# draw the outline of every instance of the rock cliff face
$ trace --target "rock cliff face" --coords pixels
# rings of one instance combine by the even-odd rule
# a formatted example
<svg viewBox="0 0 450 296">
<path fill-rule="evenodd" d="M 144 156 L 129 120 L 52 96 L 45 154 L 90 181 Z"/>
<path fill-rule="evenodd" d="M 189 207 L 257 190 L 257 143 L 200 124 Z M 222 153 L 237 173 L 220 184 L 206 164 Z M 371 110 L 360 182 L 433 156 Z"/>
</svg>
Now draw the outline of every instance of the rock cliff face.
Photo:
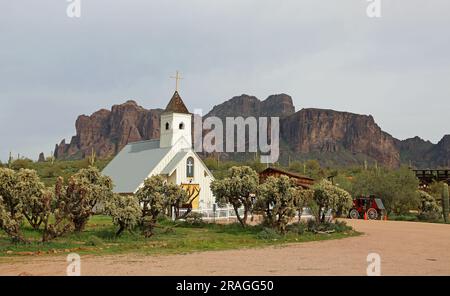
<svg viewBox="0 0 450 296">
<path fill-rule="evenodd" d="M 320 109 L 303 109 L 296 112 L 291 97 L 285 94 L 271 95 L 262 101 L 253 96 L 245 95 L 237 96 L 215 107 L 205 117 L 216 116 L 221 118 L 243 116 L 243 117 L 254 116 L 280 117 L 281 157 L 284 161 L 298 159 L 317 159 L 329 165 L 342 164 L 359 164 L 364 160 L 375 161 L 381 165 L 396 167 L 403 163 L 422 168 L 437 166 L 450 166 L 450 135 L 445 136 L 438 144 L 433 144 L 417 137 L 401 141 L 384 132 L 375 122 L 372 116 Z M 55 148 L 55 157 L 59 159 L 77 159 L 89 156 L 93 148 L 98 157 L 105 158 L 114 155 L 129 142 L 159 138 L 161 109 L 145 109 L 132 100 L 122 104 L 113 106 L 111 110 L 102 109 L 89 116 L 81 115 L 76 121 L 76 134 L 68 144 L 64 139 Z M 229 153 L 226 158 L 232 158 Z"/>
<path fill-rule="evenodd" d="M 353 154 L 364 154 L 384 165 L 392 167 L 397 167 L 400 163 L 400 156 L 395 144 L 394 138 L 390 135 L 382 131 L 380 127 L 376 124 L 372 116 L 361 115 L 344 112 L 339 112 L 331 110 L 315 109 L 302 109 L 296 113 L 282 120 L 281 131 L 282 137 L 296 153 L 306 153 L 317 152 L 322 153 L 347 151 Z"/>
<path fill-rule="evenodd" d="M 129 101 L 120 105 L 114 105 L 111 110 L 102 109 L 89 116 L 83 115 L 79 116 L 76 121 L 76 135 L 72 137 L 71 142 L 67 144 L 64 139 L 55 148 L 55 157 L 59 159 L 71 159 L 82 158 L 90 154 L 93 148 L 98 157 L 104 158 L 114 155 L 128 143 L 143 140 L 159 138 L 160 126 L 159 118 L 162 111 L 161 109 L 154 109 L 148 110 L 138 105 L 133 101 Z"/>
<path fill-rule="evenodd" d="M 243 94 L 243 95 L 234 97 L 231 99 L 219 105 L 214 106 L 212 110 L 204 117 L 216 116 L 221 118 L 230 117 L 236 117 L 241 116 L 245 118 L 251 116 L 257 117 L 262 116 L 271 117 L 285 117 L 294 113 L 295 109 L 291 97 L 285 94 L 274 95 L 270 96 L 265 100 L 261 101 L 256 97 Z"/>
</svg>

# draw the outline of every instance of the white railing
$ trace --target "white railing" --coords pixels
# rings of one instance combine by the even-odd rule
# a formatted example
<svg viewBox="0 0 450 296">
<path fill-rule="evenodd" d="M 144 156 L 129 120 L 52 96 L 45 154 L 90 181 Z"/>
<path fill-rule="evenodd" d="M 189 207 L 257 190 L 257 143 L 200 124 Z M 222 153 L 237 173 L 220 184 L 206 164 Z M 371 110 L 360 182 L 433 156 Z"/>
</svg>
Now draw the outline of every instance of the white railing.
<svg viewBox="0 0 450 296">
<path fill-rule="evenodd" d="M 220 208 L 218 207 L 214 209 L 213 208 L 207 209 L 194 209 L 190 212 L 192 213 L 196 213 L 201 214 L 203 220 L 227 220 L 234 219 L 236 218 L 236 214 L 234 208 L 231 206 L 227 205 L 226 207 Z M 179 214 L 181 216 L 182 216 L 189 210 L 187 209 L 180 209 Z M 242 216 L 244 212 L 244 211 L 243 207 L 238 210 L 239 215 Z M 250 214 L 249 217 L 251 217 Z"/>
</svg>

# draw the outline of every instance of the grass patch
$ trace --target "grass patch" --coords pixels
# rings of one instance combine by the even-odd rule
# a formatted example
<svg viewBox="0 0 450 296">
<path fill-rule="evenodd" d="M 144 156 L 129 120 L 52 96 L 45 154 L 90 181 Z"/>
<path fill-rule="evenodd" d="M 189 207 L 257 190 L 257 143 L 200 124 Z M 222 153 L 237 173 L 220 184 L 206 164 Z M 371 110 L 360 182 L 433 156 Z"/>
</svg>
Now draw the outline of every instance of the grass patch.
<svg viewBox="0 0 450 296">
<path fill-rule="evenodd" d="M 292 231 L 282 236 L 275 233 L 271 230 L 260 226 L 253 226 L 243 229 L 237 224 L 213 224 L 191 225 L 187 223 L 169 221 L 165 220 L 161 221 L 155 231 L 155 235 L 150 238 L 145 238 L 140 234 L 138 229 L 133 233 L 125 232 L 119 237 L 114 236 L 116 229 L 112 224 L 109 216 L 94 216 L 89 222 L 85 231 L 68 235 L 47 243 L 38 242 L 41 236 L 41 231 L 35 231 L 28 226 L 24 226 L 24 234 L 33 240 L 30 244 L 12 244 L 9 238 L 4 233 L 0 231 L 0 256 L 59 254 L 73 252 L 84 254 L 102 255 L 126 253 L 138 253 L 151 255 L 166 254 L 176 254 L 200 251 L 219 250 L 260 247 L 290 243 L 344 238 L 358 235 L 358 232 L 347 229 L 343 231 L 329 234 L 316 234 L 309 232 L 300 232 Z"/>
</svg>

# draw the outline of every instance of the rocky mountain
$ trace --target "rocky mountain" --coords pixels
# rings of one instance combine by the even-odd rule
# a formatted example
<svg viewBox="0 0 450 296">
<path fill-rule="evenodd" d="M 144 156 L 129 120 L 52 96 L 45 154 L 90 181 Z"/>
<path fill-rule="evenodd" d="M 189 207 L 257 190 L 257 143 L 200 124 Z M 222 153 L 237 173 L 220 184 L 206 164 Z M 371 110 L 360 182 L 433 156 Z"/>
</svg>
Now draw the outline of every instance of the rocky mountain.
<svg viewBox="0 0 450 296">
<path fill-rule="evenodd" d="M 345 154 L 354 155 L 365 155 L 381 164 L 391 167 L 397 167 L 400 163 L 400 157 L 399 152 L 396 147 L 394 138 L 390 135 L 382 131 L 380 127 L 376 124 L 372 116 L 361 115 L 345 112 L 340 112 L 331 110 L 315 109 L 302 109 L 296 113 L 282 120 L 281 129 L 281 133 L 282 137 L 296 153 L 303 154 L 307 154 L 315 152 L 328 154 L 332 153 L 341 154 L 344 158 Z"/>
<path fill-rule="evenodd" d="M 295 108 L 292 99 L 289 95 L 283 94 L 269 96 L 266 100 L 262 101 L 255 97 L 244 94 L 243 95 L 234 97 L 231 99 L 219 105 L 214 106 L 212 110 L 206 115 L 204 117 L 216 116 L 220 118 L 241 116 L 246 117 L 252 116 L 257 117 L 263 116 L 284 117 L 291 115 L 295 112 Z"/>
<path fill-rule="evenodd" d="M 402 162 L 418 168 L 450 167 L 450 135 L 446 135 L 436 144 L 434 144 L 429 141 L 425 141 L 419 137 L 410 138 L 402 141 L 396 139 L 396 145 L 400 152 Z"/>
<path fill-rule="evenodd" d="M 129 142 L 159 138 L 160 126 L 160 115 L 163 109 L 152 109 L 148 110 L 138 105 L 135 101 L 130 100 L 120 105 L 114 105 L 111 110 L 102 109 L 89 116 L 81 115 L 77 118 L 75 125 L 76 129 L 76 135 L 72 137 L 70 143 L 66 143 L 64 138 L 60 143 L 55 146 L 54 155 L 56 159 L 76 159 L 83 158 L 91 154 L 93 148 L 97 156 L 103 158 L 115 155 L 119 151 Z"/>
<path fill-rule="evenodd" d="M 296 112 L 291 97 L 285 94 L 273 95 L 262 101 L 255 97 L 243 94 L 214 107 L 204 118 L 216 116 L 221 118 L 243 116 L 243 117 L 254 116 L 280 117 L 281 147 L 280 162 L 291 160 L 317 159 L 322 163 L 328 165 L 337 165 L 360 164 L 364 161 L 372 162 L 391 167 L 396 167 L 403 163 L 410 163 L 417 167 L 446 166 L 450 165 L 450 135 L 445 136 L 437 145 L 417 137 L 401 141 L 394 138 L 379 127 L 372 116 L 321 109 L 302 109 Z M 76 122 L 76 134 L 68 144 L 63 140 L 55 148 L 55 157 L 59 159 L 74 159 L 86 157 L 94 149 L 98 157 L 108 157 L 114 155 L 129 142 L 159 138 L 159 120 L 162 109 L 145 109 L 132 100 L 122 104 L 113 106 L 111 110 L 102 109 L 89 116 L 83 115 L 79 116 Z M 227 153 L 226 158 L 233 158 L 233 153 Z"/>
</svg>

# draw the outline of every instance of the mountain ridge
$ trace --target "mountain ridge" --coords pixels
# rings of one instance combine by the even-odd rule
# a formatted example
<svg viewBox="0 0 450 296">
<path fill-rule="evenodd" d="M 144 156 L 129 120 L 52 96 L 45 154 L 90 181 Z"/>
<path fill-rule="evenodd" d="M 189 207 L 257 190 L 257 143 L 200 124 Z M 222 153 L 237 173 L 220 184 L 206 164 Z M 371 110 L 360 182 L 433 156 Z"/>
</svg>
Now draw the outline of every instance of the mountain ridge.
<svg viewBox="0 0 450 296">
<path fill-rule="evenodd" d="M 348 165 L 371 161 L 389 167 L 397 167 L 403 163 L 423 168 L 441 166 L 450 166 L 450 135 L 445 135 L 437 145 L 418 137 L 402 140 L 397 139 L 379 127 L 373 116 L 329 109 L 311 108 L 303 108 L 297 111 L 290 96 L 282 92 L 261 100 L 254 96 L 241 94 L 213 107 L 203 118 L 214 116 L 221 118 L 242 116 L 267 117 L 280 117 L 281 161 L 314 158 L 327 165 Z M 79 159 L 90 155 L 93 149 L 100 158 L 113 156 L 129 142 L 159 138 L 160 126 L 159 118 L 163 110 L 159 108 L 145 109 L 133 100 L 129 100 L 124 103 L 113 105 L 110 110 L 102 108 L 90 115 L 79 115 L 75 123 L 76 133 L 68 144 L 64 139 L 55 146 L 54 156 L 58 159 Z M 227 153 L 227 158 L 234 158 L 234 153 Z"/>
</svg>

